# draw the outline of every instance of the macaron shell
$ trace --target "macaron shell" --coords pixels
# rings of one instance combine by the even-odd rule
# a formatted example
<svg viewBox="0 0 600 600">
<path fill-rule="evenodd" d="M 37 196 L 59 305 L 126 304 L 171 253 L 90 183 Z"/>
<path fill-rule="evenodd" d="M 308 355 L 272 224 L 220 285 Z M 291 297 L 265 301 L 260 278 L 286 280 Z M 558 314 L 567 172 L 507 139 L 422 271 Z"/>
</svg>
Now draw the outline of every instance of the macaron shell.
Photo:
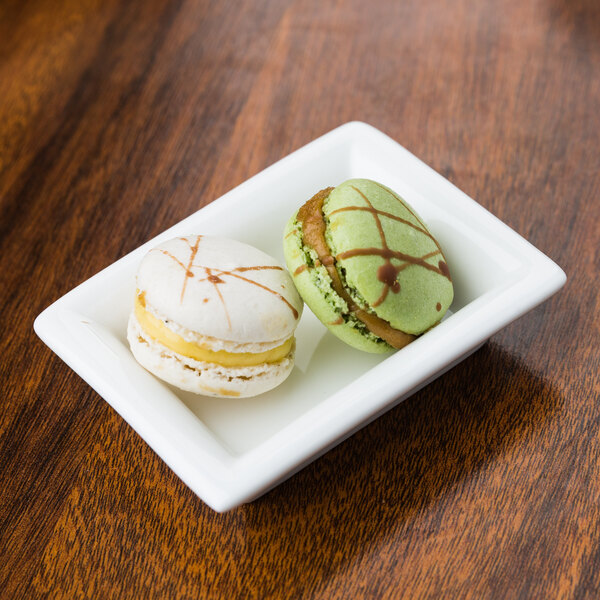
<svg viewBox="0 0 600 600">
<path fill-rule="evenodd" d="M 302 311 L 302 302 L 289 275 L 274 258 L 253 247 L 234 240 L 210 236 L 189 236 L 170 240 L 151 250 L 142 261 L 137 275 L 137 288 L 143 293 L 147 309 L 163 320 L 202 335 L 240 343 L 260 343 L 286 339 L 293 335 Z"/>
<path fill-rule="evenodd" d="M 284 233 L 283 247 L 287 266 L 293 278 L 295 284 L 303 299 L 318 319 L 336 336 L 351 346 L 363 351 L 374 353 L 388 352 L 392 349 L 385 343 L 374 341 L 372 336 L 367 335 L 360 329 L 341 319 L 341 314 L 347 311 L 347 305 L 336 293 L 331 286 L 331 281 L 324 267 L 308 266 L 306 254 L 303 247 L 301 235 L 297 229 L 296 214 L 291 217 L 286 226 Z"/>
<path fill-rule="evenodd" d="M 378 316 L 387 321 L 395 328 L 411 334 L 420 334 L 438 322 L 452 302 L 453 290 L 444 257 L 438 244 L 415 211 L 390 189 L 378 183 L 364 179 L 353 179 L 345 182 L 334 189 L 324 203 L 324 213 L 328 223 L 327 240 L 333 255 L 337 258 L 337 266 L 359 304 L 370 306 Z M 392 275 L 383 276 L 383 282 L 381 269 L 390 268 Z M 382 256 L 388 250 L 396 254 L 388 260 Z M 397 277 L 398 285 L 390 285 Z"/>
</svg>

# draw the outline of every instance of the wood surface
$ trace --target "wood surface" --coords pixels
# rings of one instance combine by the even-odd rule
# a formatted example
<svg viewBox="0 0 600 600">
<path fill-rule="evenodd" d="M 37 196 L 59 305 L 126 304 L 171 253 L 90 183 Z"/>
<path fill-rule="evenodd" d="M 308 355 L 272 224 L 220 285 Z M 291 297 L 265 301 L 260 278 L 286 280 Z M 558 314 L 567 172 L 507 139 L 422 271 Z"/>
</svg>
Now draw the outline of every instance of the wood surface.
<svg viewBox="0 0 600 600">
<path fill-rule="evenodd" d="M 2 399 L 0 415 L 0 598 L 600 598 L 600 416 L 598 296 L 600 224 L 600 4 L 595 0 L 316 1 L 312 0 L 213 2 L 192 1 L 6 0 L 0 4 L 0 364 Z M 293 150 L 349 120 L 364 120 L 390 135 L 555 260 L 569 275 L 564 290 L 496 335 L 473 356 L 260 499 L 223 515 L 213 512 L 182 483 L 117 414 L 34 335 L 32 324 L 37 314 L 80 282 Z"/>
</svg>

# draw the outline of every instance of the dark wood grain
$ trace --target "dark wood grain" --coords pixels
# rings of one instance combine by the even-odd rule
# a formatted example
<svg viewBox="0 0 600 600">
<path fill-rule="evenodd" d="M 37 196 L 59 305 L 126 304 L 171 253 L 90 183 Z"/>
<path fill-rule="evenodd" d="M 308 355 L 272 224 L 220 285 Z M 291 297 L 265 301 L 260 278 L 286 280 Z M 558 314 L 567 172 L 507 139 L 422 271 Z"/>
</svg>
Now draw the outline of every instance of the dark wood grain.
<svg viewBox="0 0 600 600">
<path fill-rule="evenodd" d="M 0 4 L 0 367 L 3 394 L 0 415 L 0 598 L 142 598 L 597 598 L 600 594 L 600 413 L 598 295 L 600 228 L 600 5 L 594 0 L 532 0 L 429 2 L 343 1 L 129 2 L 10 0 Z M 563 291 L 500 333 L 466 361 L 259 500 L 223 515 L 214 513 L 181 482 L 109 406 L 36 338 L 31 325 L 37 313 L 83 280 L 279 158 L 342 123 L 354 119 L 367 121 L 392 136 L 557 261 L 570 277 Z"/>
</svg>

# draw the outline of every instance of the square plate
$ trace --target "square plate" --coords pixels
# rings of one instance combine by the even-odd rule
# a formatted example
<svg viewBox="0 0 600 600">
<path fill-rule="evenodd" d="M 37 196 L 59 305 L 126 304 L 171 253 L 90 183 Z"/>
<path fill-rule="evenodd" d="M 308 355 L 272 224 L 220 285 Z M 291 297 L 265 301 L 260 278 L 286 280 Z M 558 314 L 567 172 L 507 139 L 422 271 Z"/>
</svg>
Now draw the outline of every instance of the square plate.
<svg viewBox="0 0 600 600">
<path fill-rule="evenodd" d="M 284 158 L 121 259 L 69 292 L 39 315 L 33 326 L 39 337 L 110 404 L 194 492 L 216 511 L 224 511 L 256 498 L 458 363 L 484 343 L 491 335 L 557 291 L 567 279 L 563 271 L 545 255 L 390 138 L 367 124 L 351 121 Z M 153 246 L 178 235 L 202 233 L 231 237 L 253 245 L 283 261 L 281 235 L 288 217 L 318 190 L 355 177 L 373 178 L 395 190 L 416 208 L 442 246 L 453 276 L 456 297 L 444 322 L 403 349 L 387 356 L 364 354 L 341 343 L 306 309 L 298 327 L 296 367 L 286 382 L 269 393 L 251 399 L 215 399 L 182 392 L 155 378 L 135 362 L 126 342 L 126 325 L 135 290 L 135 275 L 142 256 Z"/>
</svg>

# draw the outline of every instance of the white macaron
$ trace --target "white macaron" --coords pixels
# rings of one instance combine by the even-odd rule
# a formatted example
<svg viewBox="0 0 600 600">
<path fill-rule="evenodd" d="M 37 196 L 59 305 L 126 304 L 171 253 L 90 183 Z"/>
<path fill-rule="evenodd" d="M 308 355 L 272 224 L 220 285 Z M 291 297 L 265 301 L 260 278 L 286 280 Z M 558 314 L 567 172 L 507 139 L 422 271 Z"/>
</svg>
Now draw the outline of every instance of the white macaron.
<svg viewBox="0 0 600 600">
<path fill-rule="evenodd" d="M 193 235 L 170 240 L 149 251 L 142 261 L 137 276 L 137 289 L 127 334 L 131 349 L 137 361 L 156 376 L 182 389 L 205 395 L 247 397 L 268 391 L 285 380 L 293 368 L 295 344 L 294 332 L 301 316 L 303 304 L 288 273 L 274 258 L 251 246 L 234 240 L 204 235 Z"/>
</svg>

